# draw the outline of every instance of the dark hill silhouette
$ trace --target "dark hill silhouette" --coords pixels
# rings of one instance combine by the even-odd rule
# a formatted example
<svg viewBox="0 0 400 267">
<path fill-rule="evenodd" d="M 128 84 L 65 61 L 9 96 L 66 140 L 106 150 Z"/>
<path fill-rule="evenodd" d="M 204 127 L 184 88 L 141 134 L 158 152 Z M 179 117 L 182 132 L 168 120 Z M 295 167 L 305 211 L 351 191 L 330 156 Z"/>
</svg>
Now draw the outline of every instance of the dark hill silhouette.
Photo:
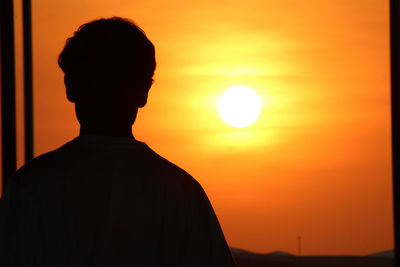
<svg viewBox="0 0 400 267">
<path fill-rule="evenodd" d="M 394 250 L 392 249 L 388 250 L 387 250 L 372 254 L 366 255 L 369 257 L 375 257 L 390 258 L 394 259 Z"/>
<path fill-rule="evenodd" d="M 231 248 L 231 251 L 237 263 L 237 267 L 306 267 L 394 267 L 394 255 L 393 250 L 388 250 L 364 256 L 297 256 L 281 251 L 277 251 L 270 253 L 256 253 L 236 248 Z"/>
</svg>

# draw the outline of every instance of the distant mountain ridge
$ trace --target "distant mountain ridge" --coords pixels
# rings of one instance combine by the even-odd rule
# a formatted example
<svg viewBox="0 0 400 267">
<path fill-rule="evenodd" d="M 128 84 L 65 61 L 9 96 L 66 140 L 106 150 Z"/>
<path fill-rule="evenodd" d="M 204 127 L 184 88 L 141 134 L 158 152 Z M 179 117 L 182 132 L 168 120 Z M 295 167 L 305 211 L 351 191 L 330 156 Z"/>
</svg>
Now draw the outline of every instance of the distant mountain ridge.
<svg viewBox="0 0 400 267">
<path fill-rule="evenodd" d="M 276 251 L 268 253 L 257 253 L 237 248 L 232 247 L 231 250 L 238 267 L 245 267 L 249 266 L 254 267 L 295 267 L 302 266 L 325 267 L 329 266 L 330 267 L 394 267 L 394 250 L 387 250 L 371 254 L 354 256 L 332 255 L 298 256 L 281 251 Z"/>
<path fill-rule="evenodd" d="M 259 253 L 253 252 L 246 250 L 241 249 L 232 247 L 230 247 L 232 253 L 245 255 L 249 255 L 266 256 L 295 256 L 295 255 L 288 253 L 287 253 L 283 251 L 275 251 L 267 253 Z"/>
<path fill-rule="evenodd" d="M 282 251 L 275 251 L 267 253 L 259 253 L 253 252 L 246 250 L 233 247 L 230 247 L 232 253 L 242 255 L 264 256 L 286 256 L 297 257 L 297 255 L 292 254 Z M 377 257 L 390 258 L 394 258 L 394 252 L 393 248 L 388 250 L 382 251 L 371 254 L 363 255 L 350 255 L 348 256 L 365 257 Z M 325 257 L 322 255 L 305 255 L 308 257 L 314 257 L 312 256 L 319 257 Z M 336 255 L 338 256 L 342 256 L 346 257 L 348 255 Z M 335 256 L 329 255 L 325 256 L 328 257 L 333 257 Z"/>
<path fill-rule="evenodd" d="M 377 257 L 390 258 L 394 258 L 394 250 L 392 249 L 388 250 L 387 250 L 372 254 L 367 255 L 367 257 Z"/>
</svg>

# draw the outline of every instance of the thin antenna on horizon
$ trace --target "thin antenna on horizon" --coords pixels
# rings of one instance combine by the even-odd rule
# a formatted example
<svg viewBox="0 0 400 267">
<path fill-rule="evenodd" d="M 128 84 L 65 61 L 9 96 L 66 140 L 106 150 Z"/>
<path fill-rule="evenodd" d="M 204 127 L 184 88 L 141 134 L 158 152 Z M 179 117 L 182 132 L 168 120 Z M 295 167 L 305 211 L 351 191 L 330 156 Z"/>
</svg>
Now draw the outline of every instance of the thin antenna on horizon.
<svg viewBox="0 0 400 267">
<path fill-rule="evenodd" d="M 300 236 L 298 236 L 298 256 L 301 256 L 302 248 L 302 243 L 301 245 L 302 237 Z"/>
</svg>

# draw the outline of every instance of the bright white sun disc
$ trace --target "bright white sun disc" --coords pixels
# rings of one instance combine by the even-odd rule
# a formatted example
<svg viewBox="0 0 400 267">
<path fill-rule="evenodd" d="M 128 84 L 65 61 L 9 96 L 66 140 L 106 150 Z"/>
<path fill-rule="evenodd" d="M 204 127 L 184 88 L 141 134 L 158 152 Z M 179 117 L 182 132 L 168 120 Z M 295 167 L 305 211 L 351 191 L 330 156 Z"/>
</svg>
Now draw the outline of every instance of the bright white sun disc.
<svg viewBox="0 0 400 267">
<path fill-rule="evenodd" d="M 237 128 L 241 128 L 249 126 L 255 122 L 258 118 L 261 112 L 261 101 L 257 94 L 251 89 L 243 86 L 237 86 L 231 88 L 224 92 L 220 98 L 218 107 L 219 113 L 222 119 L 229 125 Z"/>
</svg>

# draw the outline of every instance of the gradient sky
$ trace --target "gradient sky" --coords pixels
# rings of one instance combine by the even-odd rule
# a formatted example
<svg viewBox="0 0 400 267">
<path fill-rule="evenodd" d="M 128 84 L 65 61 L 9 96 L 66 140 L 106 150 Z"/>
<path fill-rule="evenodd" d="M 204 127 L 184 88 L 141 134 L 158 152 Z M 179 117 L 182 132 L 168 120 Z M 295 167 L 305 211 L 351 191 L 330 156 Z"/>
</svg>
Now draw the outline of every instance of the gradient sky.
<svg viewBox="0 0 400 267">
<path fill-rule="evenodd" d="M 33 2 L 34 95 L 35 113 L 35 156 L 56 148 L 78 135 L 79 126 L 74 115 L 73 105 L 66 100 L 62 73 L 57 64 L 57 58 L 65 42 L 81 24 L 97 18 L 116 15 L 133 19 L 146 33 L 156 47 L 157 69 L 147 106 L 140 111 L 133 130 L 136 138 L 145 142 L 157 152 L 186 170 L 200 182 L 209 196 L 230 246 L 261 252 L 280 250 L 297 254 L 297 239 L 300 234 L 303 240 L 303 254 L 365 254 L 393 248 L 393 237 L 391 179 L 389 45 L 389 1 L 375 0 L 292 0 L 203 1 L 119 0 L 114 1 L 96 0 L 63 1 L 41 0 Z M 228 88 L 237 85 L 249 86 L 258 93 L 263 103 L 262 113 L 256 123 L 245 129 L 232 128 L 222 121 L 217 110 L 218 98 Z M 21 55 L 21 2 L 15 1 L 17 64 L 17 104 L 22 104 Z M 23 163 L 22 110 L 18 108 L 18 165 Z"/>
</svg>

